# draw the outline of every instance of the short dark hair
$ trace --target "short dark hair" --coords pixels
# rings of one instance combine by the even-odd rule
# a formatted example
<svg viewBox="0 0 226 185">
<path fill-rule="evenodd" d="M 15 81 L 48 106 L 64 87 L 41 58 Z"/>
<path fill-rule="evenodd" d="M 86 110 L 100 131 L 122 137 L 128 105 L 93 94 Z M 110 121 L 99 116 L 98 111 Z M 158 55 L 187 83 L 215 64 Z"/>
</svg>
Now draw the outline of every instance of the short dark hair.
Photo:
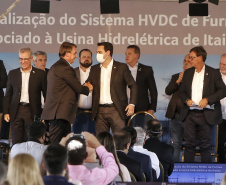
<svg viewBox="0 0 226 185">
<path fill-rule="evenodd" d="M 48 146 L 43 155 L 43 162 L 44 162 L 48 172 L 52 175 L 57 175 L 62 173 L 65 168 L 65 167 L 67 164 L 68 159 L 67 152 L 66 148 L 61 145 L 57 143 L 53 143 Z"/>
<path fill-rule="evenodd" d="M 131 126 L 126 126 L 122 129 L 126 131 L 130 134 L 131 138 L 131 141 L 130 146 L 133 147 L 136 142 L 137 134 L 136 130 Z"/>
<path fill-rule="evenodd" d="M 157 138 L 161 137 L 162 133 L 162 126 L 160 122 L 156 119 L 151 120 L 147 121 L 145 125 L 145 129 L 149 137 L 156 138 Z"/>
<path fill-rule="evenodd" d="M 83 51 L 87 51 L 90 52 L 92 58 L 92 52 L 88 49 L 83 49 L 79 52 L 79 56 L 80 58 Z"/>
<path fill-rule="evenodd" d="M 59 57 L 63 57 L 67 54 L 65 53 L 70 53 L 71 52 L 73 47 L 77 48 L 78 47 L 74 44 L 69 42 L 63 42 L 60 47 L 59 52 Z"/>
<path fill-rule="evenodd" d="M 195 52 L 197 56 L 197 57 L 202 56 L 204 63 L 207 57 L 207 53 L 203 46 L 198 46 L 193 48 L 190 50 L 190 54 L 191 52 Z"/>
<path fill-rule="evenodd" d="M 101 42 L 96 44 L 98 45 L 96 46 L 104 46 L 105 53 L 106 52 L 107 52 L 109 49 L 111 58 L 113 54 L 113 45 L 109 42 Z"/>
<path fill-rule="evenodd" d="M 27 126 L 27 134 L 29 139 L 36 138 L 34 139 L 38 139 L 40 138 L 45 134 L 46 130 L 46 126 L 43 122 L 39 121 L 33 121 L 32 123 Z"/>
<path fill-rule="evenodd" d="M 134 53 L 139 54 L 139 59 L 140 57 L 140 50 L 139 46 L 135 45 L 130 45 L 126 48 L 129 49 L 134 49 Z"/>
<path fill-rule="evenodd" d="M 126 149 L 127 145 L 127 144 L 131 142 L 131 138 L 130 134 L 126 131 L 124 130 L 120 130 L 122 131 L 115 132 L 113 136 L 115 142 L 116 148 L 116 150 L 122 150 Z"/>
<path fill-rule="evenodd" d="M 72 165 L 80 165 L 84 163 L 82 162 L 86 159 L 87 155 L 86 148 L 86 144 L 85 139 L 83 139 L 77 136 L 72 136 L 74 137 L 69 138 L 67 142 L 66 141 L 66 146 L 68 153 L 68 163 Z M 81 146 L 78 146 L 79 145 Z"/>
</svg>

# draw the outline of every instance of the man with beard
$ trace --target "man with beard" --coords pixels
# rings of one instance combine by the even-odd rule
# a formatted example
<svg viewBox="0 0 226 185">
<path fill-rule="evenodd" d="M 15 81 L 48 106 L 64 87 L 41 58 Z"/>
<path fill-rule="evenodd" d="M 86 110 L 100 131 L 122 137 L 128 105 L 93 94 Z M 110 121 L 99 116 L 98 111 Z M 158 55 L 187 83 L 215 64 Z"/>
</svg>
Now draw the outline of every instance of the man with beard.
<svg viewBox="0 0 226 185">
<path fill-rule="evenodd" d="M 92 52 L 88 49 L 82 49 L 79 53 L 79 58 L 80 66 L 76 68 L 75 69 L 76 75 L 79 80 L 82 83 L 80 84 L 84 84 L 88 77 L 90 72 L 90 70 L 92 63 Z M 88 96 L 81 94 L 79 96 L 78 103 L 78 107 L 77 114 L 78 114 L 85 111 L 91 111 L 92 103 L 92 93 L 90 92 Z"/>
</svg>

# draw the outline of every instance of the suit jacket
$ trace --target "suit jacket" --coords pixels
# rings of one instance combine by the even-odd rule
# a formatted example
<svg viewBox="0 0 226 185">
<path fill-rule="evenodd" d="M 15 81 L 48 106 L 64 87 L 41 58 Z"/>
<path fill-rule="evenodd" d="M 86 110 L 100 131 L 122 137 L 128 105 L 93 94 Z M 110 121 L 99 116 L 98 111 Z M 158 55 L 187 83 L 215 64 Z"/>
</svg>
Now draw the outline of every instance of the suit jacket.
<svg viewBox="0 0 226 185">
<path fill-rule="evenodd" d="M 214 103 L 214 110 L 208 109 L 203 109 L 205 117 L 207 121 L 210 125 L 215 125 L 221 123 L 222 119 L 222 115 L 221 108 L 220 100 L 226 96 L 226 90 L 225 85 L 221 77 L 220 71 L 213 68 L 212 68 L 205 64 L 204 81 L 203 90 L 203 94 L 202 98 L 207 98 L 208 100 L 208 104 L 213 105 Z M 183 104 L 183 106 L 180 112 L 179 120 L 183 121 L 185 119 L 189 111 L 189 108 L 186 103 L 187 99 L 191 99 L 192 87 L 192 82 L 195 71 L 195 67 L 188 69 L 184 72 L 183 80 L 181 86 L 179 90 L 179 95 Z"/>
<path fill-rule="evenodd" d="M 0 113 L 4 112 L 3 111 L 3 101 L 4 95 L 3 88 L 5 88 L 7 83 L 7 75 L 6 70 L 5 68 L 2 60 L 0 60 Z"/>
<path fill-rule="evenodd" d="M 182 106 L 182 103 L 179 97 L 179 88 L 181 84 L 179 86 L 176 82 L 179 76 L 179 73 L 173 75 L 170 82 L 165 89 L 165 93 L 168 95 L 172 95 L 171 99 L 168 105 L 167 111 L 165 117 L 170 118 L 168 119 L 173 119 L 176 113 L 179 113 Z"/>
<path fill-rule="evenodd" d="M 48 82 L 47 87 L 48 88 L 46 100 L 42 115 L 42 119 L 47 120 L 62 119 L 66 120 L 71 123 L 72 123 L 74 119 L 76 114 L 77 104 L 77 93 L 79 94 L 83 94 L 88 95 L 89 93 L 89 88 L 81 85 L 76 76 L 74 70 L 65 59 L 62 58 L 56 62 L 50 69 L 48 73 L 47 82 Z"/>
<path fill-rule="evenodd" d="M 125 109 L 128 104 L 127 91 L 127 84 L 130 89 L 130 104 L 136 104 L 137 90 L 136 84 L 127 65 L 126 64 L 115 61 L 113 61 L 113 65 L 112 69 L 110 87 L 111 98 L 122 119 L 126 119 L 127 118 L 126 114 Z M 100 64 L 98 64 L 93 66 L 92 65 L 89 76 L 87 80 L 88 81 L 93 85 L 92 104 L 92 119 L 95 119 L 97 112 L 99 104 L 100 94 L 100 83 L 101 69 Z"/>
<path fill-rule="evenodd" d="M 16 68 L 18 69 L 11 70 L 8 75 L 8 79 L 5 97 L 4 98 L 4 106 L 3 110 L 4 114 L 10 114 L 10 121 L 14 121 L 15 117 L 16 117 L 18 108 L 20 101 L 21 96 L 22 78 L 21 68 Z M 30 73 L 28 92 L 29 92 L 29 100 L 31 112 L 34 118 L 34 116 L 36 116 L 40 117 L 42 109 L 41 108 L 41 92 L 42 92 L 45 99 L 46 95 L 47 83 L 46 77 L 46 73 L 43 71 L 39 69 L 32 67 L 32 69 Z"/>
<path fill-rule="evenodd" d="M 137 74 L 136 78 L 137 90 L 137 102 L 135 107 L 135 111 L 137 112 L 140 111 L 146 111 L 150 109 L 156 111 L 157 101 L 157 95 L 158 97 L 157 89 L 154 77 L 154 73 L 153 72 L 152 67 L 144 65 L 139 63 L 138 66 Z M 149 95 L 148 91 L 149 92 L 150 92 L 151 99 L 151 103 L 150 104 Z"/>
<path fill-rule="evenodd" d="M 152 170 L 152 165 L 151 161 L 150 156 L 135 151 L 131 148 L 130 148 L 128 153 L 127 156 L 135 160 L 136 160 L 141 163 L 143 172 L 144 172 L 146 179 L 147 182 L 151 182 L 153 181 Z"/>
<path fill-rule="evenodd" d="M 163 142 L 160 142 L 160 140 L 156 138 L 150 138 L 145 141 L 144 148 L 145 148 L 150 151 L 156 153 L 157 157 L 158 155 L 159 160 L 162 164 L 164 168 L 164 181 L 167 182 L 168 182 L 168 176 L 170 176 L 173 171 L 174 165 L 174 150 L 172 146 L 167 144 Z"/>
<path fill-rule="evenodd" d="M 132 173 L 138 182 L 139 181 L 145 181 L 143 174 L 142 166 L 141 163 L 136 160 L 133 159 L 127 156 L 127 154 L 122 151 L 117 151 L 117 155 L 119 159 L 120 163 L 127 167 L 128 171 Z"/>
<path fill-rule="evenodd" d="M 80 82 L 80 74 L 79 67 L 78 67 L 74 69 L 76 74 L 76 76 Z"/>
</svg>

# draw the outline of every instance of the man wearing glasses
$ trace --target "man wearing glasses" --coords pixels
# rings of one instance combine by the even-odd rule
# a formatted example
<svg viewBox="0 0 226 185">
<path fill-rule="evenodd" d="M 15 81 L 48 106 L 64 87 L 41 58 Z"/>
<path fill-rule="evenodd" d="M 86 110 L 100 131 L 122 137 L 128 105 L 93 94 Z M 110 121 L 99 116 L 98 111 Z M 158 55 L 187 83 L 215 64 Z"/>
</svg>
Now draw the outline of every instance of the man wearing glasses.
<svg viewBox="0 0 226 185">
<path fill-rule="evenodd" d="M 220 101 L 226 94 L 226 90 L 224 82 L 222 80 L 220 73 L 215 69 L 205 64 L 207 53 L 202 46 L 198 46 L 190 49 L 190 55 L 189 59 L 194 67 L 188 69 L 184 72 L 183 79 L 181 86 L 179 90 L 179 95 L 183 104 L 182 108 L 180 112 L 180 120 L 183 121 L 184 131 L 185 145 L 185 149 L 184 158 L 185 162 L 194 162 L 195 156 L 195 150 L 197 139 L 199 139 L 200 145 L 201 162 L 211 162 L 211 130 L 213 126 L 220 123 L 222 119 L 221 106 Z"/>
<path fill-rule="evenodd" d="M 12 140 L 12 144 L 20 143 L 26 140 L 25 131 L 27 125 L 31 123 L 34 119 L 34 117 L 41 117 L 41 91 L 44 97 L 46 96 L 47 82 L 46 73 L 39 69 L 35 68 L 31 66 L 32 58 L 32 52 L 30 48 L 21 48 L 19 51 L 19 59 L 21 67 L 10 71 L 8 75 L 8 80 L 6 90 L 6 94 L 4 98 L 4 107 L 3 112 L 5 121 L 10 122 L 11 124 Z"/>
</svg>

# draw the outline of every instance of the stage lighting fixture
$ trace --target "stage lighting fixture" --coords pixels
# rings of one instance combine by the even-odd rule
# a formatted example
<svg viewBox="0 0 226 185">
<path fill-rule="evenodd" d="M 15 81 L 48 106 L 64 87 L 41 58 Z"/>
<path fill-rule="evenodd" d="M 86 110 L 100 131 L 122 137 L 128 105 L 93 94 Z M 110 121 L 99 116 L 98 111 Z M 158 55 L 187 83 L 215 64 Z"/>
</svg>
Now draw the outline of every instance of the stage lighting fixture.
<svg viewBox="0 0 226 185">
<path fill-rule="evenodd" d="M 119 8 L 119 0 L 100 0 L 100 4 L 101 14 L 115 14 L 120 13 Z"/>
<path fill-rule="evenodd" d="M 30 12 L 33 13 L 49 13 L 50 5 L 50 1 L 40 0 L 31 0 Z"/>
<path fill-rule="evenodd" d="M 192 0 L 197 3 L 189 3 L 189 16 L 206 16 L 210 15 L 208 13 L 208 4 L 206 3 L 202 3 L 206 1 L 207 0 Z M 214 4 L 217 5 L 219 4 L 219 0 L 208 0 L 209 2 Z M 189 0 L 179 0 L 179 3 L 182 3 L 187 1 Z"/>
</svg>

